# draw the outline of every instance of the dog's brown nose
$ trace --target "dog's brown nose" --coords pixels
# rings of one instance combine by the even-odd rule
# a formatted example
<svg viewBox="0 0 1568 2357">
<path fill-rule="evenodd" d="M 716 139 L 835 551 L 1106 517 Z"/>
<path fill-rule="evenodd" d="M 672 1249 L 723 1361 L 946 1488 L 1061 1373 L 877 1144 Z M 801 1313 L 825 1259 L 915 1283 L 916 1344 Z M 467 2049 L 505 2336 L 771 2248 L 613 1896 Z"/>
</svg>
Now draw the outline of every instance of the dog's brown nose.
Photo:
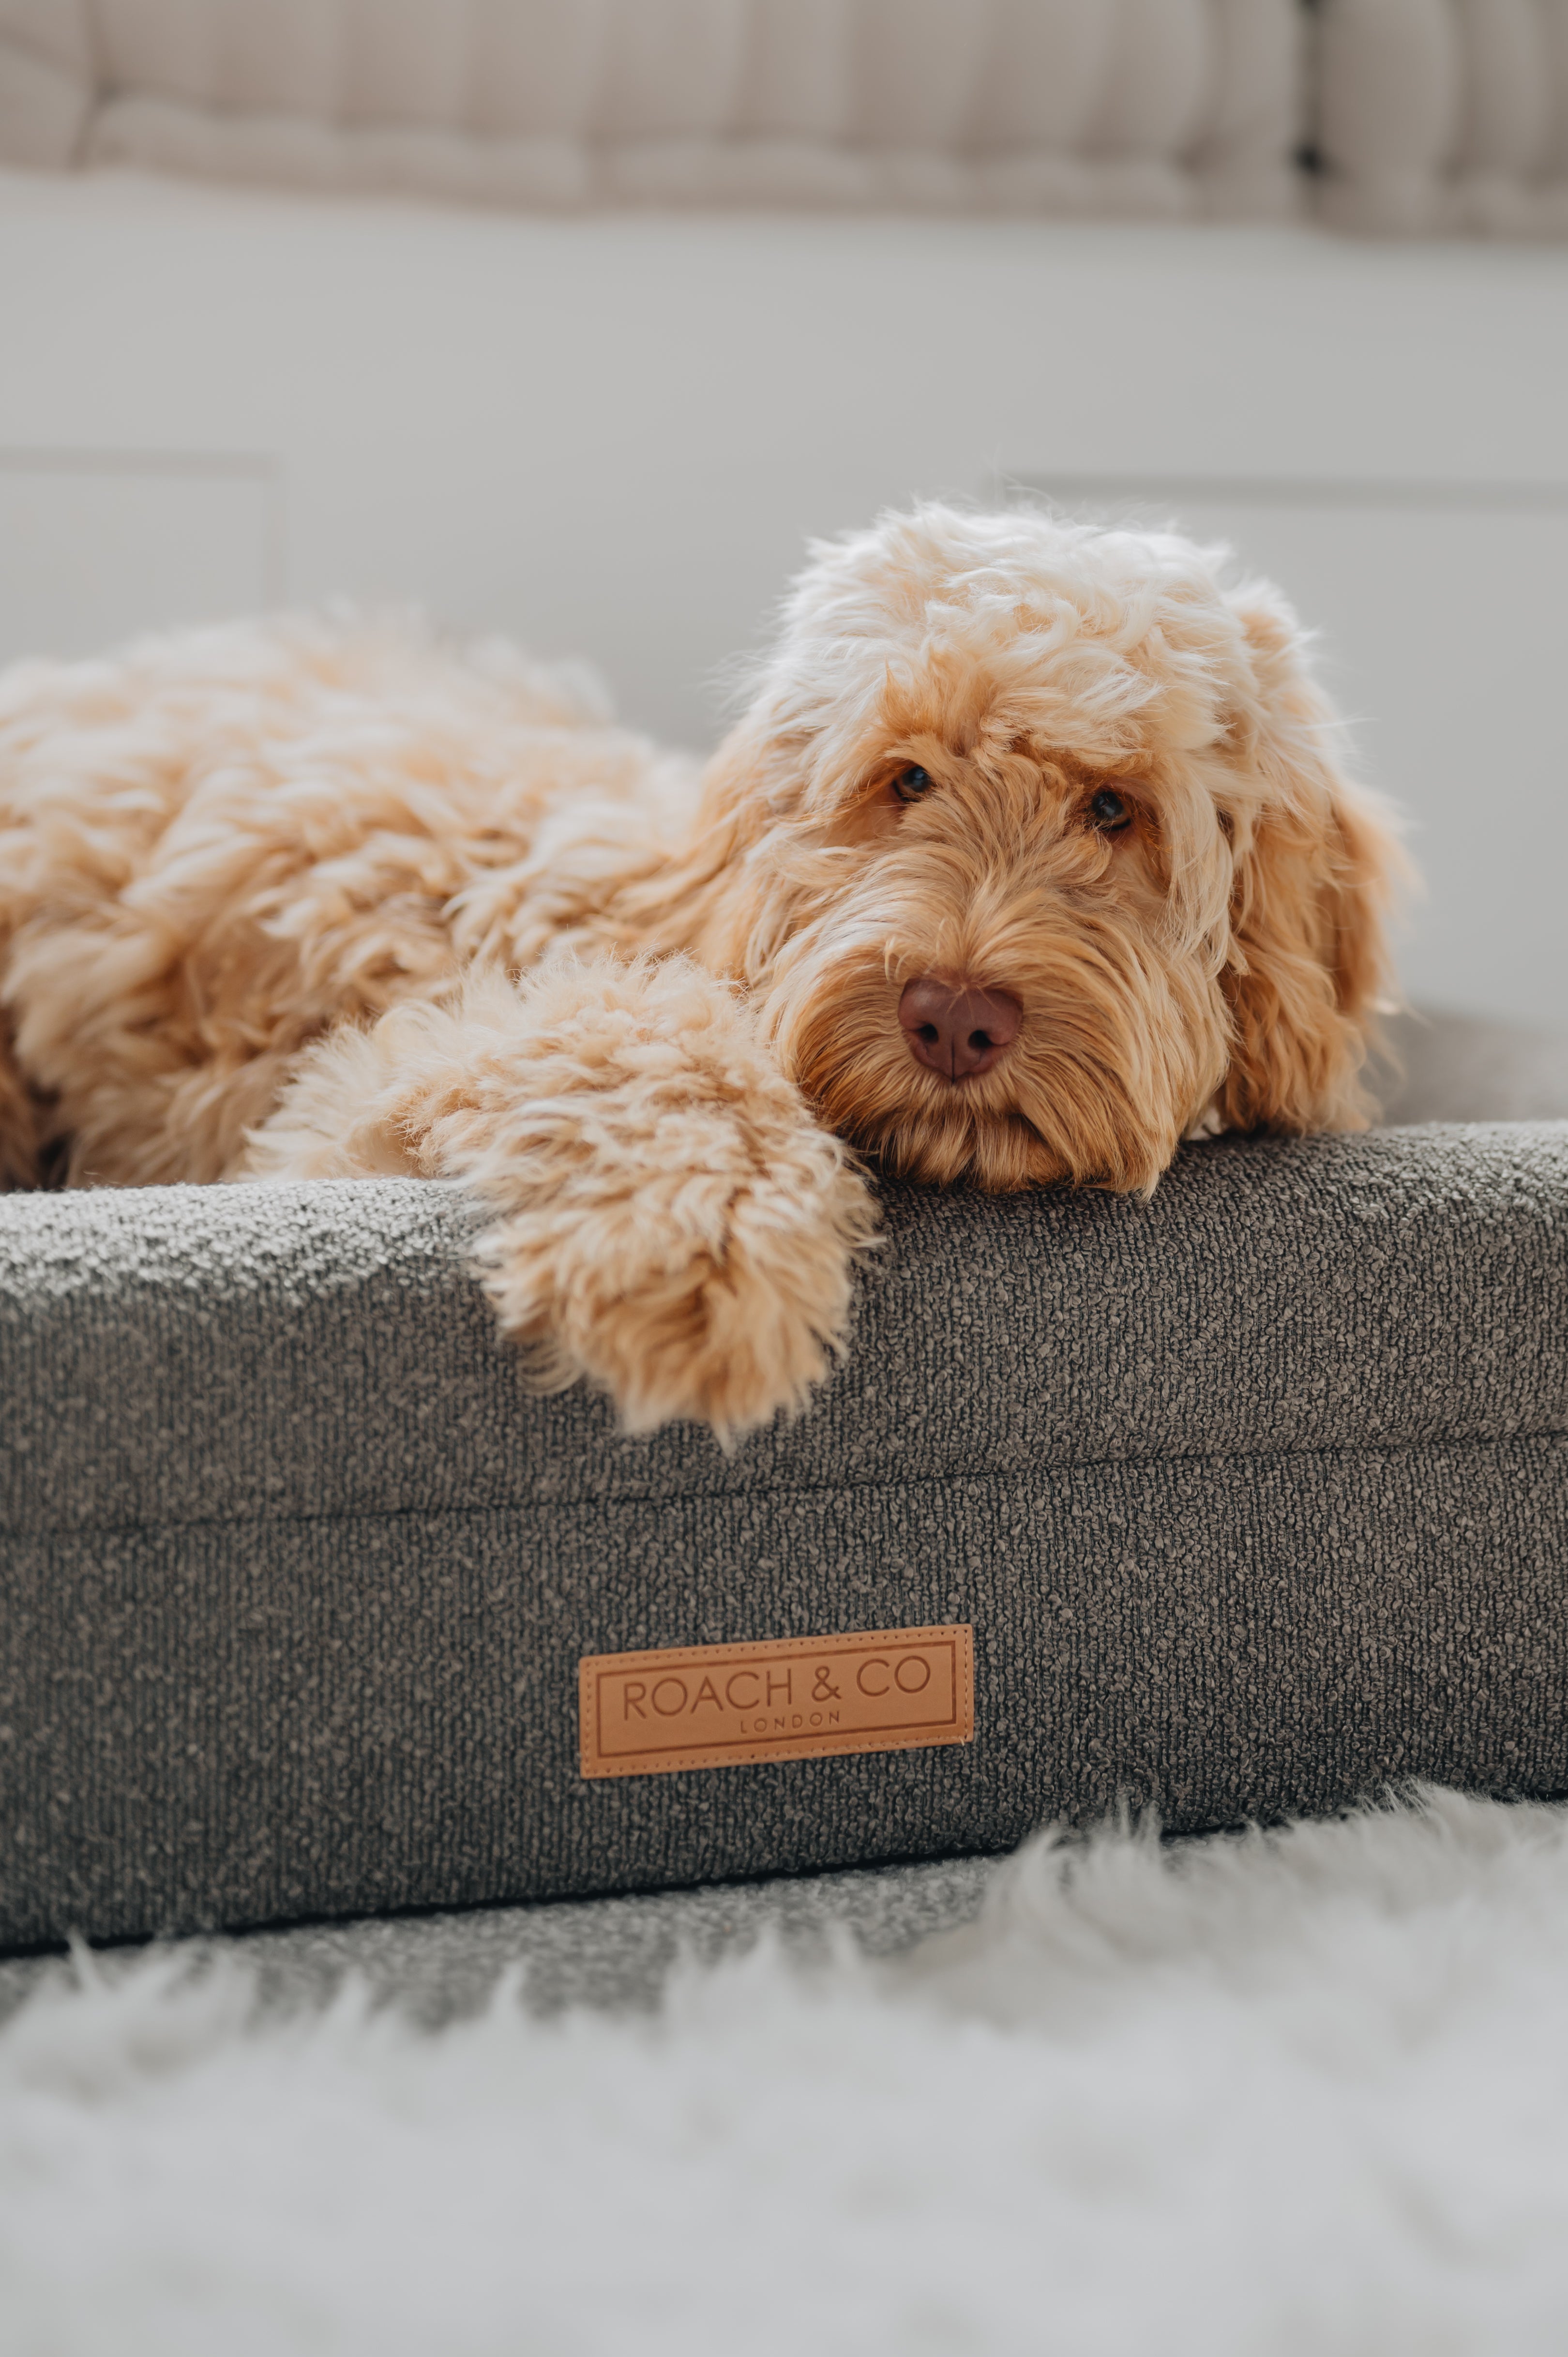
<svg viewBox="0 0 1568 2357">
<path fill-rule="evenodd" d="M 1008 993 L 977 986 L 954 986 L 927 976 L 908 983 L 900 997 L 898 1014 L 911 1052 L 918 1061 L 953 1082 L 987 1071 L 1000 1058 L 1016 1037 L 1023 1013 L 1019 1002 Z"/>
</svg>

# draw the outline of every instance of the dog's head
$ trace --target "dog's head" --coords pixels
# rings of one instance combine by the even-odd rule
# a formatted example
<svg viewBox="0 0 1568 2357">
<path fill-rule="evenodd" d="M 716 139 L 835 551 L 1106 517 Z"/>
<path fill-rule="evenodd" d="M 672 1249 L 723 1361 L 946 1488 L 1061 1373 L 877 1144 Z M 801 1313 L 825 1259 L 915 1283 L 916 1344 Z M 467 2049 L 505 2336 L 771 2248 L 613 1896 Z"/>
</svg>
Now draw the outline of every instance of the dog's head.
<svg viewBox="0 0 1568 2357">
<path fill-rule="evenodd" d="M 1072 526 L 1030 511 L 983 516 L 931 506 L 814 551 L 750 706 L 709 772 L 703 826 L 717 879 L 699 947 L 708 962 L 744 979 L 760 1005 L 784 1062 L 832 1126 L 904 1173 L 1004 1189 L 1064 1178 L 1146 1189 L 1195 1126 L 1307 1130 L 1359 1125 L 1367 1027 L 1384 978 L 1383 908 L 1398 855 L 1385 818 L 1335 767 L 1334 722 L 1306 671 L 1294 617 L 1266 587 L 1223 587 L 1216 556 L 1171 536 Z"/>
</svg>

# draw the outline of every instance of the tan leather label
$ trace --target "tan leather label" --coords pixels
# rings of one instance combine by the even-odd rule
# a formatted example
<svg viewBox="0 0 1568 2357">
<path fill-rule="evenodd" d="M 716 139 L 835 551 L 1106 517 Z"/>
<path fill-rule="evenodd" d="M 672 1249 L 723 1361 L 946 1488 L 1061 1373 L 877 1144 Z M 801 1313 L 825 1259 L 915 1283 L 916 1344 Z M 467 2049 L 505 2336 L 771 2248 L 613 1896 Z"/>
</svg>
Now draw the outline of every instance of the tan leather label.
<svg viewBox="0 0 1568 2357">
<path fill-rule="evenodd" d="M 972 1629 L 963 1624 L 582 1657 L 579 1673 L 581 1773 L 595 1778 L 969 1742 L 973 1733 Z"/>
</svg>

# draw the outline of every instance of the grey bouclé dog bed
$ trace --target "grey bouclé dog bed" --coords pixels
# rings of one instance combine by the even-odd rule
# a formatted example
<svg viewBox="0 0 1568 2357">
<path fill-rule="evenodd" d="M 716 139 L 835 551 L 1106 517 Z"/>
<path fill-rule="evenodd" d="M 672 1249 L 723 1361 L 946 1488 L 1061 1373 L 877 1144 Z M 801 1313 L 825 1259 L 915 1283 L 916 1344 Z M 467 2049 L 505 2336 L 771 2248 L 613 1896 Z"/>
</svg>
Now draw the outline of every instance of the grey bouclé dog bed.
<svg viewBox="0 0 1568 2357">
<path fill-rule="evenodd" d="M 630 1441 L 593 1395 L 530 1396 L 467 1268 L 469 1216 L 457 1194 L 412 1181 L 12 1196 L 0 1202 L 0 1944 L 632 1889 L 1002 1847 L 1043 1820 L 1151 1801 L 1180 1829 L 1332 1807 L 1405 1776 L 1537 1794 L 1568 1786 L 1568 1128 L 1505 1123 L 1284 1142 L 1220 1140 L 1187 1148 L 1154 1199 L 889 1191 L 886 1249 L 863 1288 L 853 1356 L 810 1415 L 725 1454 L 691 1427 Z M 576 1668 L 582 1654 L 958 1622 L 975 1632 L 972 1742 L 585 1781 L 577 1770 Z"/>
</svg>

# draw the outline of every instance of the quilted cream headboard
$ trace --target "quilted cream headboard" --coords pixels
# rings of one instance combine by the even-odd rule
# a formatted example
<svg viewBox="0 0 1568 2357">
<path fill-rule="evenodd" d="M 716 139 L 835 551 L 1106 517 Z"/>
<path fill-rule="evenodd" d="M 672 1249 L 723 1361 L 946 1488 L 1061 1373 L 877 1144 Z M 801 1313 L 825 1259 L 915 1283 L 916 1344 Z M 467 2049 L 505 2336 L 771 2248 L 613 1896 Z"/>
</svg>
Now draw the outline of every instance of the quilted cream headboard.
<svg viewBox="0 0 1568 2357">
<path fill-rule="evenodd" d="M 1326 167 L 1321 210 L 1336 225 L 1379 233 L 1489 233 L 1509 236 L 1568 236 L 1568 0 L 1325 0 L 1318 65 L 1319 142 Z"/>
<path fill-rule="evenodd" d="M 133 165 L 214 178 L 327 188 L 399 190 L 529 208 L 635 204 L 781 206 L 1157 217 L 1283 215 L 1296 207 L 1300 26 L 1294 0 L 0 0 L 0 160 L 38 166 Z"/>
</svg>

